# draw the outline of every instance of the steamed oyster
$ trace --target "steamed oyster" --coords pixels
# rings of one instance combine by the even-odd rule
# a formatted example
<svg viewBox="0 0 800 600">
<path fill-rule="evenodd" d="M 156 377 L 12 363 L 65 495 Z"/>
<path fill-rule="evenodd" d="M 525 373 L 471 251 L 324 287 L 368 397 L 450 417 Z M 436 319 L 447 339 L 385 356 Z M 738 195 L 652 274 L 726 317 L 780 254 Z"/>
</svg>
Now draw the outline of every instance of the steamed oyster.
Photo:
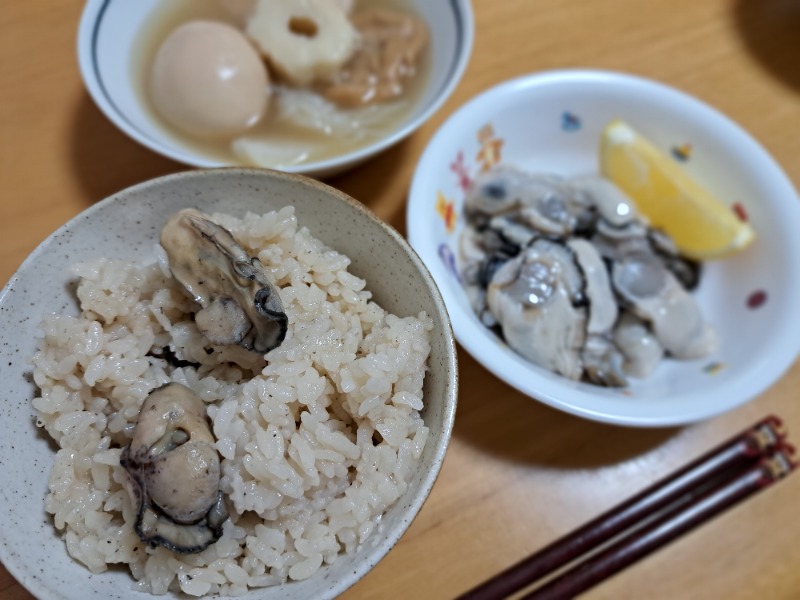
<svg viewBox="0 0 800 600">
<path fill-rule="evenodd" d="M 586 310 L 579 305 L 583 286 L 581 276 L 569 250 L 560 244 L 540 239 L 513 259 L 504 264 L 492 278 L 487 294 L 488 307 L 499 323 L 507 343 L 524 357 L 551 370 L 574 379 L 580 378 L 582 370 L 580 352 L 585 340 Z"/>
<path fill-rule="evenodd" d="M 462 275 L 470 302 L 484 324 L 497 328 L 510 347 L 529 360 L 572 379 L 582 379 L 604 386 L 626 386 L 628 376 L 643 377 L 651 373 L 664 355 L 692 359 L 713 353 L 717 339 L 688 290 L 698 285 L 700 265 L 681 256 L 668 236 L 651 228 L 637 212 L 633 201 L 612 183 L 594 174 L 565 179 L 528 173 L 503 164 L 478 175 L 466 195 L 464 213 L 469 224 L 459 240 Z"/>
<path fill-rule="evenodd" d="M 522 223 L 543 234 L 563 236 L 583 228 L 592 220 L 594 211 L 582 195 L 573 193 L 558 177 L 546 175 L 534 175 L 507 165 L 499 165 L 478 175 L 465 199 L 465 212 L 470 220 L 479 224 L 494 216 L 512 214 Z"/>
<path fill-rule="evenodd" d="M 664 350 L 645 322 L 631 313 L 623 312 L 618 320 L 613 333 L 613 340 L 615 345 L 620 351 L 624 358 L 623 370 L 633 377 L 644 378 L 650 375 L 655 369 L 664 356 Z"/>
<path fill-rule="evenodd" d="M 615 289 L 630 307 L 632 311 L 650 325 L 655 336 L 665 351 L 678 358 L 699 358 L 707 355 L 715 348 L 715 336 L 712 329 L 705 323 L 699 308 L 690 295 L 680 284 L 676 277 L 652 255 L 633 255 L 616 262 L 612 270 L 612 278 Z"/>
<path fill-rule="evenodd" d="M 129 475 L 129 491 L 137 507 L 135 531 L 142 540 L 152 545 L 161 545 L 177 553 L 193 553 L 202 551 L 221 536 L 223 523 L 229 517 L 223 494 L 219 489 L 220 475 L 220 459 L 214 445 L 215 441 L 206 421 L 204 403 L 189 388 L 177 383 L 171 383 L 151 391 L 143 404 L 131 443 L 121 453 L 120 462 Z"/>
<path fill-rule="evenodd" d="M 248 256 L 228 230 L 210 220 L 202 213 L 194 209 L 184 209 L 172 216 L 162 228 L 160 242 L 167 254 L 172 274 L 201 308 L 195 315 L 195 321 L 199 329 L 210 342 L 217 344 L 237 344 L 262 354 L 276 348 L 285 338 L 288 322 L 277 288 L 273 285 L 258 258 Z"/>
</svg>

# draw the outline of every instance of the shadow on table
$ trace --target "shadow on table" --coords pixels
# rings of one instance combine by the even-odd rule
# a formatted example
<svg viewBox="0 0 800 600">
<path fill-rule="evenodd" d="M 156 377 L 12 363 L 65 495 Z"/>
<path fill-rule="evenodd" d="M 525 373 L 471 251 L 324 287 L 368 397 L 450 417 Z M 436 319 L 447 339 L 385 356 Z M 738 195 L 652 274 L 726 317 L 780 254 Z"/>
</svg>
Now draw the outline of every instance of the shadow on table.
<svg viewBox="0 0 800 600">
<path fill-rule="evenodd" d="M 404 140 L 370 159 L 351 170 L 324 180 L 328 184 L 346 193 L 369 208 L 379 217 L 405 235 L 405 207 L 410 183 L 406 171 L 397 167 L 408 162 L 411 144 Z"/>
<path fill-rule="evenodd" d="M 457 414 L 453 436 L 503 460 L 562 469 L 596 468 L 629 460 L 658 447 L 680 432 L 680 428 L 645 429 L 619 427 L 585 420 L 551 408 L 524 395 L 502 382 L 486 370 L 465 351 L 459 347 L 459 396 Z"/>
<path fill-rule="evenodd" d="M 70 141 L 71 147 L 70 155 L 75 172 L 89 202 L 93 203 L 127 187 L 156 177 L 193 168 L 159 155 L 129 138 L 104 116 L 85 92 L 78 100 L 74 111 Z M 405 174 L 396 166 L 404 164 L 409 147 L 407 142 L 401 142 L 352 170 L 324 181 L 348 194 L 367 206 L 383 219 L 402 231 L 404 227 L 405 200 L 408 190 L 408 182 L 404 180 Z M 390 193 L 385 190 L 392 186 L 397 188 Z"/>
<path fill-rule="evenodd" d="M 74 172 L 89 204 L 96 202 L 127 187 L 155 177 L 191 168 L 155 153 L 134 141 L 121 131 L 103 115 L 86 93 L 82 93 L 75 103 L 70 140 L 70 155 Z"/>
<path fill-rule="evenodd" d="M 738 0 L 731 6 L 737 29 L 747 48 L 752 54 L 771 74 L 796 90 L 800 92 L 800 68 L 798 68 L 798 58 L 800 54 L 800 3 L 796 0 Z"/>
</svg>

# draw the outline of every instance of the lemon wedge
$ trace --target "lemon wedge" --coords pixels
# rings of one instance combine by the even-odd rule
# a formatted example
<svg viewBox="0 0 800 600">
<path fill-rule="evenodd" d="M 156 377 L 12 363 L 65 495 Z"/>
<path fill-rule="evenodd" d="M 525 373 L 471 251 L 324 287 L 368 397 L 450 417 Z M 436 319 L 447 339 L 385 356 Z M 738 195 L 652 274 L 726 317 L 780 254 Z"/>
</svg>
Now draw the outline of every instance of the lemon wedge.
<svg viewBox="0 0 800 600">
<path fill-rule="evenodd" d="M 731 209 L 701 186 L 673 160 L 661 152 L 650 142 L 622 120 L 614 120 L 604 129 L 600 144 L 600 168 L 602 174 L 630 196 L 643 216 L 649 220 L 651 226 L 661 229 L 670 235 L 681 252 L 691 258 L 703 260 L 726 257 L 747 247 L 756 238 L 752 227 L 738 218 Z"/>
</svg>

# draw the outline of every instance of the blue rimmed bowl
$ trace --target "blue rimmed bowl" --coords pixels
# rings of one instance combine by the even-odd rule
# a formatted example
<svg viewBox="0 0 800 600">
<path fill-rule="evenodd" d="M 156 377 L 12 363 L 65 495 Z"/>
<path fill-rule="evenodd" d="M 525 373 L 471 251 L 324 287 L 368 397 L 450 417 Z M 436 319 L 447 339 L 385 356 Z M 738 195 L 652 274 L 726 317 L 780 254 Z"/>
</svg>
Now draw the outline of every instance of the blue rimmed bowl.
<svg viewBox="0 0 800 600">
<path fill-rule="evenodd" d="M 630 426 L 673 426 L 709 418 L 741 405 L 766 390 L 793 364 L 800 344 L 800 280 L 795 269 L 800 260 L 800 206 L 795 188 L 776 162 L 747 132 L 717 110 L 679 91 L 659 83 L 619 73 L 585 70 L 564 70 L 529 75 L 500 84 L 469 101 L 442 125 L 421 157 L 413 179 L 407 210 L 408 239 L 430 270 L 443 295 L 459 343 L 489 371 L 516 389 L 550 406 L 588 419 Z M 681 164 L 706 187 L 754 227 L 758 239 L 747 250 L 728 259 L 705 264 L 699 288 L 694 293 L 704 315 L 719 334 L 718 350 L 707 359 L 690 361 L 663 360 L 651 378 L 633 381 L 628 388 L 613 389 L 572 381 L 530 363 L 515 353 L 476 318 L 460 281 L 458 238 L 465 225 L 462 213 L 465 192 L 478 172 L 497 163 L 513 164 L 524 169 L 566 175 L 598 171 L 598 149 L 601 130 L 614 118 L 623 118 Z"/>
<path fill-rule="evenodd" d="M 78 31 L 78 56 L 81 75 L 89 93 L 102 112 L 121 130 L 139 143 L 160 154 L 180 162 L 197 167 L 250 166 L 245 164 L 224 162 L 184 142 L 161 125 L 144 103 L 137 79 L 137 61 L 140 57 L 143 28 L 150 25 L 150 18 L 162 0 L 86 0 Z M 462 76 L 470 58 L 474 34 L 473 15 L 470 0 L 448 0 L 433 2 L 425 0 L 406 0 L 411 9 L 427 22 L 430 32 L 430 64 L 425 85 L 413 108 L 383 135 L 354 150 L 347 150 L 330 158 L 298 164 L 264 164 L 258 165 L 318 177 L 329 176 L 354 166 L 397 143 L 413 133 L 437 111 L 452 93 Z"/>
</svg>

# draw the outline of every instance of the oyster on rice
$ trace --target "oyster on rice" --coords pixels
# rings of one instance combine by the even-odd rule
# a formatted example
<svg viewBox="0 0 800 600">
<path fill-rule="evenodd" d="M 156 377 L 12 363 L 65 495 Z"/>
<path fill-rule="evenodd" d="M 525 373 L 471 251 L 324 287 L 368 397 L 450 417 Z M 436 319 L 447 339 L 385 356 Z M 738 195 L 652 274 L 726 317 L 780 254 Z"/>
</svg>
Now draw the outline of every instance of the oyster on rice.
<svg viewBox="0 0 800 600">
<path fill-rule="evenodd" d="M 383 534 L 383 514 L 411 494 L 429 439 L 423 386 L 428 377 L 434 321 L 426 314 L 399 316 L 388 312 L 374 301 L 367 282 L 347 270 L 352 259 L 325 244 L 299 222 L 291 205 L 264 214 L 214 215 L 213 219 L 233 233 L 248 255 L 259 257 L 280 292 L 290 331 L 265 365 L 264 357 L 235 345 L 210 348 L 193 321 L 198 306 L 162 264 L 142 264 L 139 260 L 102 258 L 74 266 L 79 315 L 51 314 L 42 319 L 42 337 L 32 358 L 37 422 L 58 445 L 44 505 L 70 556 L 96 574 L 119 566 L 129 571 L 139 592 L 180 596 L 239 596 L 248 591 L 321 576 L 320 569 L 358 551 Z M 210 453 L 212 443 L 219 455 L 219 496 L 212 479 L 201 478 L 204 501 L 195 503 L 153 472 L 156 467 L 180 463 L 187 446 Z M 149 393 L 168 381 L 185 385 L 203 399 L 189 401 L 180 425 L 167 425 L 159 411 L 141 413 Z M 142 541 L 140 534 L 167 539 L 184 553 Z M 189 554 L 184 549 L 201 546 L 218 533 L 221 523 L 222 535 L 202 552 Z M 179 490 L 193 489 L 190 481 Z"/>
<path fill-rule="evenodd" d="M 222 536 L 222 524 L 229 517 L 223 494 L 220 490 L 220 458 L 214 446 L 215 440 L 208 426 L 203 402 L 190 388 L 178 383 L 169 383 L 151 392 L 143 403 L 130 445 L 124 448 L 120 456 L 120 463 L 130 476 L 128 489 L 137 508 L 135 531 L 142 540 L 152 545 L 160 545 L 179 553 L 198 553 Z"/>
<path fill-rule="evenodd" d="M 567 178 L 525 172 L 509 165 L 500 165 L 479 174 L 466 194 L 464 213 L 468 223 L 459 240 L 461 271 L 471 305 L 485 326 L 496 328 L 511 348 L 530 361 L 569 378 L 614 387 L 628 385 L 627 377 L 647 377 L 665 356 L 688 359 L 705 357 L 715 350 L 716 338 L 689 291 L 698 285 L 701 265 L 681 256 L 669 236 L 648 226 L 631 199 L 609 181 L 593 174 Z"/>
<path fill-rule="evenodd" d="M 286 336 L 288 323 L 279 294 L 257 257 L 250 257 L 228 230 L 212 221 L 197 209 L 183 209 L 171 217 L 161 230 L 160 243 L 167 254 L 172 275 L 202 308 L 195 315 L 195 321 L 199 329 L 210 342 L 223 345 L 238 344 L 246 348 L 263 354 L 279 346 Z"/>
</svg>

